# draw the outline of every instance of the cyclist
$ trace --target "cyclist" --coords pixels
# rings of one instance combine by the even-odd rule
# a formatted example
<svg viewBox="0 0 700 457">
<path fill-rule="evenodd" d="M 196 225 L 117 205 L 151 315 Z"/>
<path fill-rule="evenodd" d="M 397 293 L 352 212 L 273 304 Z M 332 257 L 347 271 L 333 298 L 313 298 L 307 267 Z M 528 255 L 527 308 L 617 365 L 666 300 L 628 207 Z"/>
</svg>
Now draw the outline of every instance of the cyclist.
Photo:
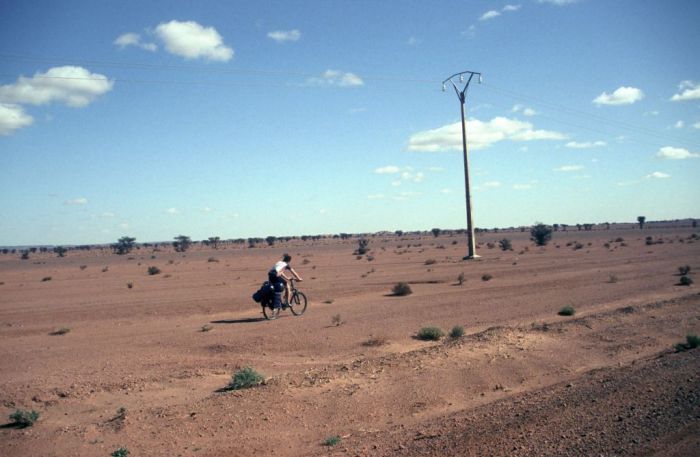
<svg viewBox="0 0 700 457">
<path fill-rule="evenodd" d="M 287 286 L 287 280 L 291 279 L 284 272 L 289 271 L 297 281 L 303 281 L 299 274 L 291 267 L 290 263 L 292 258 L 289 254 L 285 253 L 280 261 L 276 262 L 273 268 L 269 271 L 268 276 L 269 282 L 273 284 L 273 285 L 280 284 L 284 287 L 285 293 L 285 302 L 289 304 L 290 296 L 290 290 Z"/>
</svg>

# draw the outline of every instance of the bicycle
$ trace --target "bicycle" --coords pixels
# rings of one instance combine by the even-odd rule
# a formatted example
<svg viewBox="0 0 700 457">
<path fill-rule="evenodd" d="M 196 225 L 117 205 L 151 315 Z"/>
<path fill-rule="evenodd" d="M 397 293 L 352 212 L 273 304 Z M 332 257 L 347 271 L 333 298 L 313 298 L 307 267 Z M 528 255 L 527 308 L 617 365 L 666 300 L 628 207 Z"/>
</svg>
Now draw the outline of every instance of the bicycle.
<svg viewBox="0 0 700 457">
<path fill-rule="evenodd" d="M 280 310 L 286 309 L 288 308 L 294 316 L 301 316 L 305 312 L 307 305 L 307 298 L 304 293 L 298 290 L 295 284 L 296 280 L 292 277 L 288 283 L 288 287 L 290 287 L 290 298 L 289 302 L 283 302 L 280 307 L 273 308 L 273 303 L 269 301 L 261 303 L 263 310 L 262 309 L 264 315 L 267 320 L 274 320 L 279 316 Z"/>
</svg>

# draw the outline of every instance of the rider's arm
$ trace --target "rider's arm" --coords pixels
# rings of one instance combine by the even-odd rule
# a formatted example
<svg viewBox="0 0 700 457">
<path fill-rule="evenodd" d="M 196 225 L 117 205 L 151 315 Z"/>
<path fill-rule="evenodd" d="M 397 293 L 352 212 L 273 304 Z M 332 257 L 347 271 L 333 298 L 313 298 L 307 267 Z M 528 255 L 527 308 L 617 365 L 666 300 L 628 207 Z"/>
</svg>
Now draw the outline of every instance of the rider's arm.
<svg viewBox="0 0 700 457">
<path fill-rule="evenodd" d="M 294 269 L 290 267 L 289 269 L 294 276 L 298 281 L 303 281 L 303 280 L 300 276 Z"/>
</svg>

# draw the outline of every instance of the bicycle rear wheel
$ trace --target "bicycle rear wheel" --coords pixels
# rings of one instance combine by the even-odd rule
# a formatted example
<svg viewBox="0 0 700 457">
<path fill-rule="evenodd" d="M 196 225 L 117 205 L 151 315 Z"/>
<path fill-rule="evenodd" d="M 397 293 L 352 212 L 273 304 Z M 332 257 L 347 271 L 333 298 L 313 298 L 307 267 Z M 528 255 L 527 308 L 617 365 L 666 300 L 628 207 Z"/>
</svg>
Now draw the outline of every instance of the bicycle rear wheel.
<svg viewBox="0 0 700 457">
<path fill-rule="evenodd" d="M 266 319 L 268 320 L 272 320 L 276 319 L 279 315 L 281 307 L 273 308 L 269 306 L 263 306 L 263 313 Z"/>
<path fill-rule="evenodd" d="M 300 316 L 305 312 L 307 305 L 307 299 L 305 295 L 301 292 L 296 292 L 291 298 L 291 302 L 289 305 L 291 312 L 296 316 Z"/>
</svg>

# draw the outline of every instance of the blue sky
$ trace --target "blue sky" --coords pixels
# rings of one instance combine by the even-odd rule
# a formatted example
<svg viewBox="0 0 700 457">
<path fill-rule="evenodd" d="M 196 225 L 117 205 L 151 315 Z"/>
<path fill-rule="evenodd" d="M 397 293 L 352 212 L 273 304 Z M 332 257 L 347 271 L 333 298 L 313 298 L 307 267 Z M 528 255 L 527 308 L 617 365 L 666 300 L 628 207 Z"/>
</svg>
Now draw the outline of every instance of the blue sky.
<svg viewBox="0 0 700 457">
<path fill-rule="evenodd" d="M 387 1 L 291 1 L 147 1 L 3 1 L 0 5 L 0 226 L 0 245 L 105 243 L 129 234 L 139 241 L 170 240 L 181 233 L 196 239 L 442 228 L 465 227 L 464 186 L 458 101 L 453 91 L 442 91 L 441 81 L 464 69 L 483 73 L 483 83 L 469 86 L 467 104 L 475 226 L 496 227 L 549 223 L 634 221 L 639 214 L 650 220 L 698 217 L 700 155 L 700 2 L 694 1 Z"/>
</svg>

